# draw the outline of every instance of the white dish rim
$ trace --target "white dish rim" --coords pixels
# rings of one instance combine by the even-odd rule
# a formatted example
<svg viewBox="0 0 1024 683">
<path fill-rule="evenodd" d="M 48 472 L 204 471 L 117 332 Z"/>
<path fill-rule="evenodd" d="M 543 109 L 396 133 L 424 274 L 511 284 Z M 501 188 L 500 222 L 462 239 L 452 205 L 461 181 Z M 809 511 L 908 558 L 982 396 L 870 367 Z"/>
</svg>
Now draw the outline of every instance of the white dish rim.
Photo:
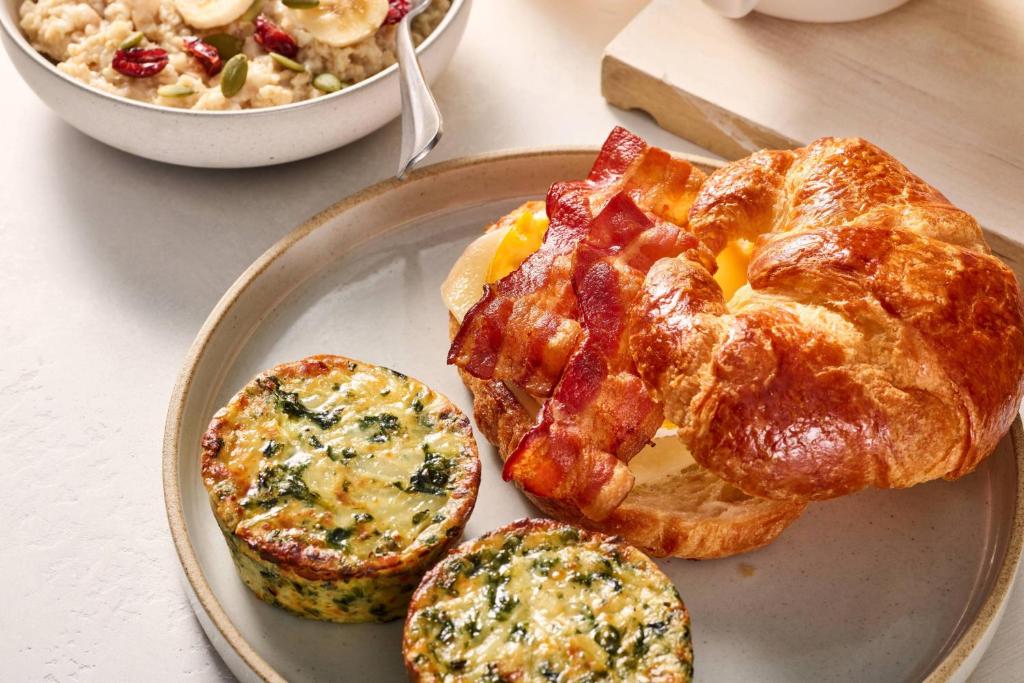
<svg viewBox="0 0 1024 683">
<path fill-rule="evenodd" d="M 406 180 L 388 179 L 353 194 L 312 217 L 284 236 L 260 256 L 236 279 L 209 314 L 186 355 L 170 399 L 163 441 L 162 471 L 165 505 L 172 538 L 186 578 L 196 599 L 208 618 L 239 657 L 260 679 L 277 683 L 286 680 L 249 644 L 225 612 L 202 571 L 186 527 L 178 475 L 179 437 L 183 414 L 199 361 L 217 330 L 243 292 L 280 257 L 297 243 L 338 215 L 403 185 L 417 183 L 447 173 L 479 165 L 535 157 L 571 155 L 597 155 L 597 147 L 556 147 L 512 150 L 462 157 L 428 166 L 411 173 Z M 970 625 L 965 628 L 957 642 L 926 678 L 924 683 L 944 683 L 957 680 L 962 667 L 980 647 L 986 646 L 1012 588 L 1024 546 L 1024 427 L 1018 414 L 1008 433 L 1014 451 L 1017 473 L 1015 508 L 1006 553 L 991 589 Z M 695 155 L 679 155 L 694 163 L 708 167 L 720 167 L 724 162 Z"/>
</svg>

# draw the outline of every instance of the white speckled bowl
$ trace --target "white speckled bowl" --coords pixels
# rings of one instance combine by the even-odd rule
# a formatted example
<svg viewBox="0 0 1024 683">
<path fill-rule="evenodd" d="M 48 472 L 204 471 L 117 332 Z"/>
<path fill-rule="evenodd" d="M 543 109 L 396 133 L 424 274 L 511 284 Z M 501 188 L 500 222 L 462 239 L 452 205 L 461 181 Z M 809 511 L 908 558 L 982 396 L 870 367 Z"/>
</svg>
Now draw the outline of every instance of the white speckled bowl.
<svg viewBox="0 0 1024 683">
<path fill-rule="evenodd" d="M 4 47 L 23 79 L 52 110 L 78 130 L 118 149 L 150 159 L 189 166 L 220 168 L 264 166 L 306 158 L 346 145 L 382 127 L 401 113 L 397 67 L 393 66 L 336 94 L 283 106 L 230 112 L 211 112 L 174 109 L 121 98 L 90 87 L 57 70 L 54 65 L 32 47 L 18 28 L 18 8 L 23 0 L 0 0 L 0 25 Z M 454 0 L 442 23 L 418 48 L 420 61 L 429 82 L 437 78 L 450 60 L 467 24 L 471 0 Z"/>
</svg>

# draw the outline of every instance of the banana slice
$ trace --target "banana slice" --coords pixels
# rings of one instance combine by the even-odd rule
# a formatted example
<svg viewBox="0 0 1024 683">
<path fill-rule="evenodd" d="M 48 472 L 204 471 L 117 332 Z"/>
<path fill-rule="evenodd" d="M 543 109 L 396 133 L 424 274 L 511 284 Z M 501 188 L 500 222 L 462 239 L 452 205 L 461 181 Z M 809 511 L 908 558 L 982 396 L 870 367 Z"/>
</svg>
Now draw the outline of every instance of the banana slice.
<svg viewBox="0 0 1024 683">
<path fill-rule="evenodd" d="M 184 20 L 191 28 L 204 29 L 224 26 L 239 18 L 249 8 L 253 0 L 174 0 L 176 8 Z"/>
<path fill-rule="evenodd" d="M 388 0 L 320 0 L 320 5 L 314 9 L 291 9 L 287 10 L 295 23 L 313 35 L 315 39 L 335 47 L 345 47 L 356 43 L 372 35 L 380 28 L 388 14 L 389 6 Z"/>
</svg>

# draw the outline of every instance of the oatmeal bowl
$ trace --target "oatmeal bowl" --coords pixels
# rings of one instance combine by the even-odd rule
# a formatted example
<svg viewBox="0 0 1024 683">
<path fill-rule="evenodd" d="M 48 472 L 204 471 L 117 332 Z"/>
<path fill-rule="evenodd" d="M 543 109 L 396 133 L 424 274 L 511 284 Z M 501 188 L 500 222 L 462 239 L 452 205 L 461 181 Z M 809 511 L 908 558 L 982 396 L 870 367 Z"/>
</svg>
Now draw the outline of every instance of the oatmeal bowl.
<svg viewBox="0 0 1024 683">
<path fill-rule="evenodd" d="M 400 113 L 400 98 L 395 46 L 396 25 L 408 9 L 409 0 L 0 0 L 0 35 L 15 67 L 38 96 L 68 123 L 88 135 L 117 148 L 149 159 L 191 166 L 232 168 L 269 165 L 306 158 L 347 144 L 378 129 Z M 465 29 L 471 0 L 435 0 L 411 24 L 422 69 L 430 82 L 447 66 Z"/>
</svg>

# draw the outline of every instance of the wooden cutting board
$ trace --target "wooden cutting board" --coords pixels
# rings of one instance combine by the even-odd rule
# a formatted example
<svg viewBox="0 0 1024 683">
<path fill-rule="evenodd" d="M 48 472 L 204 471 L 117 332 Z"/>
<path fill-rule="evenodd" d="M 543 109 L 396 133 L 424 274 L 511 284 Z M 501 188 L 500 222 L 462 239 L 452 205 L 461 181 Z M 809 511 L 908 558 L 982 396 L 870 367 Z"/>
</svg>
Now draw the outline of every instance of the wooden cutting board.
<svg viewBox="0 0 1024 683">
<path fill-rule="evenodd" d="M 824 135 L 858 135 L 881 145 L 988 226 L 991 246 L 1022 275 L 1024 266 L 1024 208 L 1024 0 L 913 0 L 894 12 L 864 21 L 842 24 L 811 24 L 785 21 L 754 14 L 740 20 L 724 19 L 696 0 L 654 0 L 607 46 L 602 65 L 602 93 L 613 106 L 648 111 L 661 126 L 726 158 L 737 158 L 764 147 L 792 147 Z"/>
</svg>

